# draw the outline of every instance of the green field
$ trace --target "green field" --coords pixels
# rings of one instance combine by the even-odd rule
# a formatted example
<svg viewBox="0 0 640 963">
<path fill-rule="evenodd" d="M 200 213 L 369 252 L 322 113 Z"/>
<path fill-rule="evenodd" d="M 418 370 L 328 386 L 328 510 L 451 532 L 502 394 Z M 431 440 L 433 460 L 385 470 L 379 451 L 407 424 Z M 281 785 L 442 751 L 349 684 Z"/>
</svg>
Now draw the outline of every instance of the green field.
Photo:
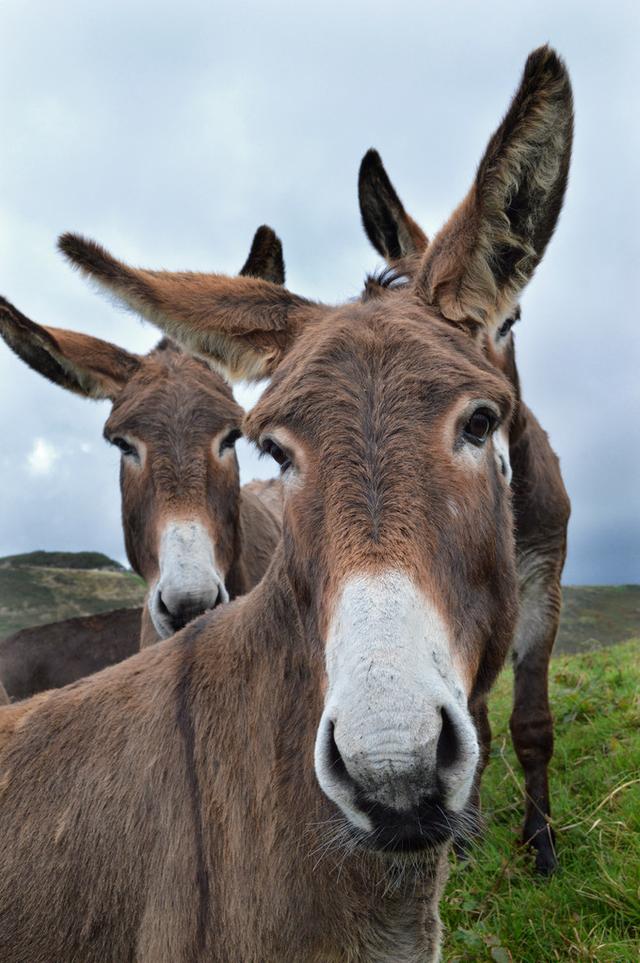
<svg viewBox="0 0 640 963">
<path fill-rule="evenodd" d="M 39 552 L 0 559 L 0 639 L 24 627 L 43 624 L 76 616 L 92 614 L 125 607 L 135 607 L 141 604 L 145 593 L 144 583 L 135 575 L 100 553 L 52 553 Z"/>
<path fill-rule="evenodd" d="M 582 960 L 600 963 L 637 963 L 640 959 L 640 639 L 597 652 L 556 658 L 551 667 L 551 696 L 556 725 L 556 748 L 551 768 L 553 820 L 561 869 L 548 882 L 534 877 L 531 856 L 516 843 L 522 814 L 523 780 L 509 737 L 511 671 L 504 672 L 492 696 L 491 712 L 494 735 L 492 757 L 481 787 L 487 830 L 468 864 L 455 863 L 442 908 L 447 937 L 443 960 L 529 963 Z"/>
</svg>

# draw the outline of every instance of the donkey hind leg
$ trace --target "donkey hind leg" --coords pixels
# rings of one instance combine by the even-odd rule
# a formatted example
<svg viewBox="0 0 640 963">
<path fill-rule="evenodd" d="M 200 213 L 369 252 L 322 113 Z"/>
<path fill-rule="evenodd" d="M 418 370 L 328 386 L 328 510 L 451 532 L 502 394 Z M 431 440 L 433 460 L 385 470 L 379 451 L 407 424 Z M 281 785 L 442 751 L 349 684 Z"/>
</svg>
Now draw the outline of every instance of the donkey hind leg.
<svg viewBox="0 0 640 963">
<path fill-rule="evenodd" d="M 554 572 L 551 578 L 548 572 L 525 582 L 521 588 L 520 611 L 513 647 L 514 673 L 514 704 L 510 722 L 510 727 L 515 750 L 524 773 L 526 796 L 522 841 L 534 849 L 536 870 L 542 875 L 551 875 L 557 867 L 554 832 L 551 825 L 548 780 L 548 766 L 553 753 L 553 725 L 548 696 L 548 675 L 549 663 L 558 628 L 561 602 L 560 581 L 559 573 Z"/>
<path fill-rule="evenodd" d="M 481 812 L 480 791 L 482 776 L 488 762 L 490 752 L 492 736 L 488 712 L 487 696 L 485 695 L 470 706 L 470 710 L 475 726 L 480 748 L 480 755 L 469 800 L 469 808 L 479 817 Z M 471 839 L 456 840 L 454 847 L 457 858 L 463 860 L 470 856 Z M 478 818 L 478 827 L 481 822 Z"/>
</svg>

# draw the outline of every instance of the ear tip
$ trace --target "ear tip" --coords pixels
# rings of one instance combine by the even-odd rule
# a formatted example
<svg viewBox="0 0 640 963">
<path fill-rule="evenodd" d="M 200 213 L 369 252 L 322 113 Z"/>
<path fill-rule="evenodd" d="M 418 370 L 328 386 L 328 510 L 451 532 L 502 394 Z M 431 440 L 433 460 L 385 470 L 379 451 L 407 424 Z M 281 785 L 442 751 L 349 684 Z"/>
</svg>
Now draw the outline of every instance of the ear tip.
<svg viewBox="0 0 640 963">
<path fill-rule="evenodd" d="M 87 250 L 96 247 L 95 243 L 90 241 L 79 234 L 72 232 L 64 232 L 59 237 L 57 243 L 58 248 L 65 256 L 69 260 L 76 264 L 86 254 Z"/>
<path fill-rule="evenodd" d="M 375 173 L 385 172 L 380 154 L 375 148 L 370 148 L 364 155 L 361 161 L 359 169 L 359 183 L 362 184 L 363 180 Z"/>
<path fill-rule="evenodd" d="M 546 43 L 532 51 L 527 58 L 524 71 L 524 81 L 532 81 L 546 87 L 553 86 L 557 94 L 562 95 L 571 99 L 571 84 L 568 70 L 565 63 L 555 49 Z"/>
<path fill-rule="evenodd" d="M 280 241 L 276 233 L 269 225 L 263 224 L 258 227 L 254 235 L 254 243 L 257 242 L 268 241 L 274 243 L 280 244 Z"/>
</svg>

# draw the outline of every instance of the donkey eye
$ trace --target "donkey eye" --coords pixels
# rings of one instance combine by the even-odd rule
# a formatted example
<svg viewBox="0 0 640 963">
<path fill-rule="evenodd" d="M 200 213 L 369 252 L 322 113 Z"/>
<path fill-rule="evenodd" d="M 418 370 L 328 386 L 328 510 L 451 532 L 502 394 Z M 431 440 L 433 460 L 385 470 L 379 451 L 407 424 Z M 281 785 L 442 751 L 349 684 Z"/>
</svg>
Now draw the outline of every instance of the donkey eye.
<svg viewBox="0 0 640 963">
<path fill-rule="evenodd" d="M 241 431 L 237 429 L 233 429 L 222 440 L 219 447 L 219 454 L 222 455 L 226 450 L 234 448 L 236 442 L 241 436 Z"/>
<path fill-rule="evenodd" d="M 271 438 L 266 438 L 262 443 L 262 451 L 266 454 L 270 455 L 277 463 L 280 467 L 283 474 L 291 465 L 291 457 Z"/>
<path fill-rule="evenodd" d="M 505 320 L 501 326 L 498 332 L 499 337 L 502 338 L 506 336 L 509 332 L 515 323 L 516 319 L 514 316 Z"/>
<path fill-rule="evenodd" d="M 121 437 L 117 436 L 111 439 L 111 443 L 121 450 L 122 455 L 138 457 L 138 453 L 135 447 Z"/>
<path fill-rule="evenodd" d="M 482 445 L 487 439 L 496 425 L 498 420 L 493 412 L 486 408 L 478 408 L 471 416 L 464 427 L 463 432 L 465 439 L 476 445 Z"/>
</svg>

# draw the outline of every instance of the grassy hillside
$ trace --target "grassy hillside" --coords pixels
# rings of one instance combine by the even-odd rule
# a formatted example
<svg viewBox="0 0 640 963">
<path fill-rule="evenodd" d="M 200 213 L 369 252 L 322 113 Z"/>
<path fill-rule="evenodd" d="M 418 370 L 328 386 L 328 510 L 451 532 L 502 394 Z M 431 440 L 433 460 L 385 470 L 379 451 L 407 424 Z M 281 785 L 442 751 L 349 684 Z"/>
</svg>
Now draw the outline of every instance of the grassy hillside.
<svg viewBox="0 0 640 963">
<path fill-rule="evenodd" d="M 556 645 L 556 653 L 584 652 L 640 636 L 640 585 L 622 585 L 618 586 L 571 586 L 563 588 L 563 605 L 560 629 Z"/>
<path fill-rule="evenodd" d="M 509 739 L 508 722 L 511 706 L 511 672 L 504 672 L 490 701 L 494 738 L 492 756 L 482 787 L 487 830 L 468 865 L 455 863 L 443 903 L 443 914 L 447 935 L 443 960 L 454 963 L 491 961 L 521 963 L 582 960 L 603 963 L 638 963 L 640 950 L 640 639 L 602 651 L 556 658 L 551 667 L 551 695 L 556 723 L 556 747 L 551 769 L 552 803 L 560 870 L 549 882 L 534 878 L 530 856 L 516 844 L 522 816 L 523 779 Z"/>
<path fill-rule="evenodd" d="M 122 565 L 100 552 L 51 552 L 39 550 L 28 553 L 0 558 L 0 566 L 10 565 L 14 567 L 44 567 L 55 568 L 112 570 L 121 572 L 126 571 Z"/>
<path fill-rule="evenodd" d="M 145 591 L 144 583 L 135 575 L 125 570 L 117 563 L 98 553 L 55 553 L 38 552 L 27 555 L 0 558 L 0 639 L 21 628 L 55 621 L 79 615 L 86 615 L 124 607 L 134 607 L 141 604 Z"/>
</svg>

